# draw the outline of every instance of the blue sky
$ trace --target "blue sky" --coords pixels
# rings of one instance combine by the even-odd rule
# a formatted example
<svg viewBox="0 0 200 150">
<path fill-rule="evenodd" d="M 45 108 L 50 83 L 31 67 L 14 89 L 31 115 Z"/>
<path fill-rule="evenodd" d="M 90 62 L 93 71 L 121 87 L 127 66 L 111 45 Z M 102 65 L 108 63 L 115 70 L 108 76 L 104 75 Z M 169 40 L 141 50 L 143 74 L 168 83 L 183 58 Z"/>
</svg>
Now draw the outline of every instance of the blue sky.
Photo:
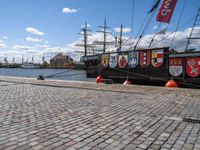
<svg viewBox="0 0 200 150">
<path fill-rule="evenodd" d="M 30 60 L 33 55 L 36 61 L 40 61 L 43 54 L 49 58 L 59 52 L 64 52 L 69 54 L 76 59 L 81 56 L 73 51 L 83 49 L 74 47 L 73 44 L 80 41 L 80 35 L 77 34 L 82 25 L 87 21 L 92 32 L 93 38 L 97 38 L 100 36 L 95 33 L 99 25 L 103 25 L 104 18 L 106 17 L 108 25 L 110 26 L 114 36 L 118 34 L 113 32 L 115 27 L 119 27 L 122 23 L 125 28 L 131 28 L 131 15 L 132 3 L 134 0 L 1 0 L 0 11 L 0 61 L 2 62 L 5 56 L 11 61 L 13 57 L 16 57 L 16 61 L 20 61 L 22 56 Z M 153 3 L 153 0 L 135 0 L 134 18 L 134 23 L 133 30 L 135 36 L 136 34 Z M 187 0 L 186 7 L 180 25 L 195 16 L 198 8 L 200 5 L 200 0 Z M 168 29 L 169 32 L 173 32 L 177 23 L 184 0 L 178 0 L 177 6 Z M 146 33 L 147 36 L 155 32 L 156 26 L 155 15 L 149 28 Z M 180 30 L 185 31 L 192 26 L 192 22 Z M 129 31 L 128 33 L 124 33 L 124 38 L 127 38 L 131 35 Z M 112 40 L 112 36 L 111 34 L 110 40 Z M 166 24 L 162 25 L 166 27 Z"/>
</svg>

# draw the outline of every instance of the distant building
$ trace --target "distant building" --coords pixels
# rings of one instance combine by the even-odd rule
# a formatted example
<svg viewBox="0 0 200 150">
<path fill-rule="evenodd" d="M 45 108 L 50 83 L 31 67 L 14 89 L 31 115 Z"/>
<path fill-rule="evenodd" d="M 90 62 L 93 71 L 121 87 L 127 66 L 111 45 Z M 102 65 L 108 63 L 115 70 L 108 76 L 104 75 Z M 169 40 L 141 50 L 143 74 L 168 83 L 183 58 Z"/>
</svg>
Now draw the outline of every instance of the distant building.
<svg viewBox="0 0 200 150">
<path fill-rule="evenodd" d="M 61 68 L 65 67 L 68 67 L 69 65 L 69 64 L 73 63 L 73 59 L 69 56 L 68 55 L 64 55 L 61 53 L 58 54 L 52 58 L 51 57 L 50 62 L 51 66 L 60 68 L 63 67 Z"/>
</svg>

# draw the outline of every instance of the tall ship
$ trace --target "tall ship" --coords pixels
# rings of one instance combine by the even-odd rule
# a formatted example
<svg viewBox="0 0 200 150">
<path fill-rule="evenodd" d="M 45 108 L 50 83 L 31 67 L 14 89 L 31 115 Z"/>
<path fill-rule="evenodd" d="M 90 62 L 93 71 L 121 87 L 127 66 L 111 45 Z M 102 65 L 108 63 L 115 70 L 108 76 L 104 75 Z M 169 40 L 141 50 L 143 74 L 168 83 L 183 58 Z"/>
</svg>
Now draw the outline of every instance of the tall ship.
<svg viewBox="0 0 200 150">
<path fill-rule="evenodd" d="M 102 53 L 91 55 L 87 55 L 87 29 L 85 26 L 84 31 L 85 40 L 84 42 L 85 52 L 81 59 L 84 63 L 86 67 L 86 75 L 89 77 L 95 77 L 100 76 L 105 79 L 111 80 L 118 83 L 128 80 L 133 83 L 146 84 L 153 84 L 164 85 L 167 81 L 172 80 L 176 81 L 178 85 L 182 86 L 200 88 L 200 50 L 198 49 L 191 48 L 192 41 L 196 41 L 200 40 L 200 26 L 198 26 L 200 18 L 200 5 L 197 11 L 190 33 L 185 44 L 185 48 L 181 52 L 172 47 L 174 40 L 176 40 L 176 35 L 182 14 L 184 10 L 185 4 L 184 3 L 175 31 L 172 36 L 173 36 L 170 46 L 160 46 L 158 47 L 152 46 L 155 38 L 167 30 L 157 31 L 151 39 L 148 47 L 142 48 L 138 47 L 138 45 L 141 41 L 143 37 L 144 32 L 137 38 L 137 40 L 131 48 L 125 50 L 121 50 L 122 46 L 121 43 L 116 49 L 116 51 L 108 52 L 106 50 L 106 28 L 107 30 L 106 22 L 104 22 L 103 30 L 104 36 L 104 43 Z M 151 10 L 148 12 L 150 15 L 149 19 L 146 24 L 148 25 L 157 9 L 160 5 L 156 20 L 160 23 L 159 26 L 163 23 L 169 23 L 172 16 L 178 0 L 158 0 L 153 3 Z M 148 27 L 146 25 L 144 30 Z M 196 47 L 199 48 L 200 44 Z"/>
</svg>

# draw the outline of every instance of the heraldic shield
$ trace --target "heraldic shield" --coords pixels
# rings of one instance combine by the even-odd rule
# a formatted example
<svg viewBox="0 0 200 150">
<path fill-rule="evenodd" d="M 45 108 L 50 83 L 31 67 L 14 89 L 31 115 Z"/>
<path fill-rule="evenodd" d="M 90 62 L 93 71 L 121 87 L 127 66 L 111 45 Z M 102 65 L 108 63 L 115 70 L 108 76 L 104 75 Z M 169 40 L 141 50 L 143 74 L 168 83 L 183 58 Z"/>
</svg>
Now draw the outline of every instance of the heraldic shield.
<svg viewBox="0 0 200 150">
<path fill-rule="evenodd" d="M 192 77 L 196 77 L 200 75 L 200 57 L 196 58 L 187 58 L 186 63 L 186 72 L 188 76 Z"/>
<path fill-rule="evenodd" d="M 132 51 L 134 52 L 129 52 L 128 59 L 128 63 L 129 67 L 134 68 L 138 65 L 139 61 L 139 51 Z"/>
<path fill-rule="evenodd" d="M 101 58 L 101 61 L 102 67 L 108 67 L 109 61 L 109 54 L 103 54 Z"/>
<path fill-rule="evenodd" d="M 118 54 L 116 53 L 114 54 L 110 54 L 109 64 L 110 68 L 115 68 L 117 66 Z"/>
<path fill-rule="evenodd" d="M 183 72 L 182 59 L 183 58 L 170 58 L 169 61 L 169 72 L 172 76 L 176 77 L 180 76 Z"/>
<path fill-rule="evenodd" d="M 124 55 L 122 54 L 120 55 L 119 56 L 118 63 L 118 67 L 121 68 L 125 68 L 128 64 L 128 55 Z"/>
<path fill-rule="evenodd" d="M 163 64 L 164 58 L 164 51 L 162 50 L 152 50 L 152 65 L 155 67 L 159 67 Z"/>
<path fill-rule="evenodd" d="M 149 66 L 150 65 L 150 61 L 151 51 L 149 50 L 141 50 L 140 53 L 140 61 L 139 59 L 140 66 L 144 68 L 145 67 Z"/>
</svg>

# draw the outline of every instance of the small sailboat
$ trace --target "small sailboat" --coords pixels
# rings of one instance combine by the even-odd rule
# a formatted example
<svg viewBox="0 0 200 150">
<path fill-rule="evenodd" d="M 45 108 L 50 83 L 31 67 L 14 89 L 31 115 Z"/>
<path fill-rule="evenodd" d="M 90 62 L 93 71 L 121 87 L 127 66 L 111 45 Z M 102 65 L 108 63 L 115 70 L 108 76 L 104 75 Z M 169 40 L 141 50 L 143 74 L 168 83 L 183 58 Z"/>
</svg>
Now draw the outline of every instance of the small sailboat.
<svg viewBox="0 0 200 150">
<path fill-rule="evenodd" d="M 39 64 L 37 64 L 25 62 L 21 65 L 21 68 L 28 69 L 40 69 L 41 67 L 41 65 Z"/>
<path fill-rule="evenodd" d="M 43 67 L 39 64 L 34 63 L 34 59 L 32 56 L 32 62 L 28 62 L 28 59 L 25 63 L 24 60 L 24 58 L 22 58 L 22 63 L 21 68 L 28 69 L 39 69 Z"/>
</svg>

